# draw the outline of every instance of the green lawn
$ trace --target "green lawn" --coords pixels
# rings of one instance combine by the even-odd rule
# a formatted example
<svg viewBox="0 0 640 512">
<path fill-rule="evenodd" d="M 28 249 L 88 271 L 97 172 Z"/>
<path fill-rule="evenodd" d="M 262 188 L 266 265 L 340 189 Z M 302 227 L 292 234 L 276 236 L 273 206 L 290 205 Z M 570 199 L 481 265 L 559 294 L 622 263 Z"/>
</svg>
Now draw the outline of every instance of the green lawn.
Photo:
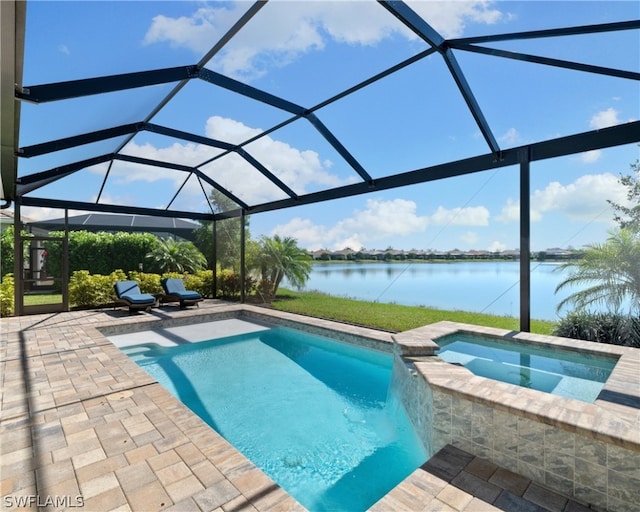
<svg viewBox="0 0 640 512">
<path fill-rule="evenodd" d="M 340 321 L 396 332 L 403 331 L 444 320 L 513 330 L 519 332 L 519 319 L 515 318 L 460 311 L 453 311 L 361 301 L 331 296 L 319 293 L 301 292 L 281 289 L 272 305 L 274 309 L 317 317 Z M 531 320 L 531 332 L 542 334 L 550 334 L 556 323 L 548 321 Z"/>
<path fill-rule="evenodd" d="M 36 294 L 32 295 L 24 295 L 24 305 L 26 306 L 48 304 L 58 304 L 62 303 L 62 294 Z"/>
<path fill-rule="evenodd" d="M 513 330 L 519 331 L 519 319 L 515 318 L 460 311 L 453 311 L 361 301 L 337 297 L 319 293 L 303 292 L 281 289 L 272 305 L 273 309 L 334 320 L 390 331 L 399 332 L 444 320 Z M 58 304 L 62 302 L 62 294 L 41 295 L 25 295 L 25 305 Z M 531 320 L 531 332 L 542 334 L 550 334 L 556 323 L 548 321 Z"/>
</svg>

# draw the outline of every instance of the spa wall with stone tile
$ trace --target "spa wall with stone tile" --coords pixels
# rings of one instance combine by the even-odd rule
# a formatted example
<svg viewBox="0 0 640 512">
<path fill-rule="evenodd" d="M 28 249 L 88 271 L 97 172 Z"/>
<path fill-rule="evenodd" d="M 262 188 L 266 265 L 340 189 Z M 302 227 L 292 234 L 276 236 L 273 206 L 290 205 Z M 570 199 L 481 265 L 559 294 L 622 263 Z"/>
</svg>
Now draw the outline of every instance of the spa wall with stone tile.
<svg viewBox="0 0 640 512">
<path fill-rule="evenodd" d="M 640 452 L 614 443 L 593 438 L 530 418 L 513 411 L 505 411 L 498 403 L 494 406 L 472 400 L 462 395 L 430 386 L 412 366 L 396 356 L 394 363 L 394 385 L 402 397 L 402 401 L 429 455 L 433 455 L 446 445 L 450 444 L 528 478 L 550 489 L 601 510 L 633 512 L 640 512 L 638 493 L 640 486 Z"/>
</svg>

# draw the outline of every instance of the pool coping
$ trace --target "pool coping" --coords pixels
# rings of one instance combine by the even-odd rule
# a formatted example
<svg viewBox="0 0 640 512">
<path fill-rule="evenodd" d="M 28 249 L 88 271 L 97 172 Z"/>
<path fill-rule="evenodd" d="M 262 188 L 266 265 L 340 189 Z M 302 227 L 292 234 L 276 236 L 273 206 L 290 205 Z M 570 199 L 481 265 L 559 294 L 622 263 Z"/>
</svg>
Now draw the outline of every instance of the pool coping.
<svg viewBox="0 0 640 512">
<path fill-rule="evenodd" d="M 392 335 L 402 357 L 411 361 L 430 386 L 481 404 L 488 404 L 497 409 L 513 413 L 569 431 L 634 450 L 640 452 L 640 349 L 537 334 L 517 332 L 502 329 L 445 321 Z M 540 392 L 478 376 L 462 366 L 444 362 L 434 354 L 438 348 L 437 339 L 457 332 L 484 335 L 499 338 L 508 338 L 523 342 L 532 342 L 552 347 L 583 351 L 601 355 L 618 357 L 618 361 L 595 402 L 589 403 Z M 634 406 L 604 398 L 623 396 Z"/>
<path fill-rule="evenodd" d="M 147 314 L 129 316 L 121 311 L 89 311 L 2 319 L 3 337 L 0 347 L 0 363 L 2 367 L 2 418 L 0 422 L 0 453 L 2 457 L 2 497 L 40 493 L 62 496 L 84 495 L 84 505 L 93 510 L 165 508 L 169 510 L 300 510 L 304 508 L 107 340 L 104 334 L 148 329 L 158 325 L 181 325 L 194 321 L 226 318 L 274 319 L 321 334 L 341 332 L 345 341 L 357 339 L 372 348 L 387 351 L 406 343 L 415 335 L 424 341 L 424 331 L 396 334 L 252 306 L 206 300 L 199 309 L 183 310 L 160 307 Z M 371 508 L 382 511 L 399 503 L 416 503 L 416 510 L 429 505 L 460 510 L 497 510 L 492 506 L 444 480 L 419 469 Z M 437 385 L 452 389 L 445 376 L 430 373 Z M 409 358 L 419 366 L 423 364 L 418 356 Z"/>
</svg>

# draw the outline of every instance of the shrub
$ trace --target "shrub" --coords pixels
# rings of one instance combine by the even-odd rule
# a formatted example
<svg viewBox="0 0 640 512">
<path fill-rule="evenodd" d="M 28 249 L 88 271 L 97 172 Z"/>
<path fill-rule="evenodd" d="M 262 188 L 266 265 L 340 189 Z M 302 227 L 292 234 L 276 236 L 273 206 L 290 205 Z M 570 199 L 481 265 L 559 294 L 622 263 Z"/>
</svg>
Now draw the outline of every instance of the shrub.
<svg viewBox="0 0 640 512">
<path fill-rule="evenodd" d="M 0 316 L 9 316 L 13 314 L 15 309 L 14 290 L 14 281 L 13 274 L 9 273 L 4 275 L 0 284 Z"/>
<path fill-rule="evenodd" d="M 553 334 L 558 336 L 610 344 L 636 347 L 640 347 L 640 318 L 613 313 L 602 313 L 574 312 L 569 314 L 556 325 Z"/>
<path fill-rule="evenodd" d="M 161 284 L 161 277 L 159 274 L 138 272 L 139 271 L 130 271 L 128 275 L 130 280 L 134 280 L 138 282 L 141 292 L 154 295 L 164 293 Z"/>
<path fill-rule="evenodd" d="M 241 291 L 241 283 L 242 283 L 240 274 L 234 272 L 233 270 L 225 269 L 218 274 L 218 290 L 222 297 L 236 297 L 240 295 Z M 245 278 L 245 292 L 249 294 L 255 291 L 256 285 L 256 280 L 248 274 Z"/>
<path fill-rule="evenodd" d="M 241 284 L 240 275 L 229 269 L 226 269 L 221 271 L 218 277 L 218 289 L 222 297 L 231 297 L 239 295 L 241 291 Z"/>
<path fill-rule="evenodd" d="M 94 274 L 90 274 L 87 270 L 73 271 L 69 284 L 69 297 L 70 307 L 93 307 L 107 305 L 114 301 L 114 291 L 113 286 L 115 282 L 128 279 L 126 275 L 122 270 L 116 270 L 108 275 Z"/>
<path fill-rule="evenodd" d="M 184 275 L 185 288 L 196 291 L 204 297 L 212 298 L 213 278 L 213 270 L 200 270 L 193 274 L 188 274 Z"/>
</svg>

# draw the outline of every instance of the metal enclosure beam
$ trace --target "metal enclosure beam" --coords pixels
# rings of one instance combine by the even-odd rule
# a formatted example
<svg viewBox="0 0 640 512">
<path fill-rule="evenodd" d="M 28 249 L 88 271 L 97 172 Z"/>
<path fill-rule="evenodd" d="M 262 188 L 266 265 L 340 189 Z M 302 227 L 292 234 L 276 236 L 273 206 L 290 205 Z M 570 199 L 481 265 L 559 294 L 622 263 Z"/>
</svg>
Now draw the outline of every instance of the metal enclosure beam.
<svg viewBox="0 0 640 512">
<path fill-rule="evenodd" d="M 392 1 L 379 1 L 383 6 L 406 26 L 438 51 L 442 56 L 459 90 L 486 142 L 493 153 L 498 153 L 500 149 L 498 144 L 465 76 L 452 51 L 446 45 L 445 39 L 404 2 L 394 0 Z"/>
<path fill-rule="evenodd" d="M 16 92 L 16 97 L 23 100 L 41 103 L 81 97 L 118 91 L 179 81 L 198 77 L 198 68 L 194 65 L 186 66 L 100 77 L 39 85 L 30 86 Z"/>
<path fill-rule="evenodd" d="M 376 179 L 373 184 L 358 183 L 298 196 L 296 200 L 286 199 L 262 204 L 250 207 L 246 213 L 251 214 L 359 195 L 381 190 L 385 190 L 459 176 L 487 170 L 519 164 L 521 151 L 528 150 L 531 162 L 599 149 L 640 142 L 640 120 L 634 122 L 524 146 L 503 151 L 498 160 L 492 153 L 466 159 L 384 177 Z M 231 218 L 241 215 L 239 210 L 217 214 L 216 218 Z"/>
<path fill-rule="evenodd" d="M 520 332 L 530 332 L 531 307 L 531 287 L 530 256 L 531 252 L 530 233 L 530 161 L 528 148 L 520 151 L 520 265 Z"/>
<path fill-rule="evenodd" d="M 176 218 L 211 221 L 213 216 L 209 213 L 205 214 L 190 211 L 166 210 L 110 204 L 92 203 L 64 200 L 53 199 L 24 196 L 20 198 L 22 206 L 33 206 L 49 208 L 79 210 L 97 212 L 125 214 L 160 217 L 171 218 Z"/>
<path fill-rule="evenodd" d="M 17 176 L 17 159 L 15 154 L 18 143 L 20 116 L 20 105 L 14 100 L 16 84 L 21 84 L 22 78 L 25 26 L 26 4 L 22 1 L 0 1 L 0 198 L 8 204 L 15 198 L 15 184 Z"/>
</svg>

